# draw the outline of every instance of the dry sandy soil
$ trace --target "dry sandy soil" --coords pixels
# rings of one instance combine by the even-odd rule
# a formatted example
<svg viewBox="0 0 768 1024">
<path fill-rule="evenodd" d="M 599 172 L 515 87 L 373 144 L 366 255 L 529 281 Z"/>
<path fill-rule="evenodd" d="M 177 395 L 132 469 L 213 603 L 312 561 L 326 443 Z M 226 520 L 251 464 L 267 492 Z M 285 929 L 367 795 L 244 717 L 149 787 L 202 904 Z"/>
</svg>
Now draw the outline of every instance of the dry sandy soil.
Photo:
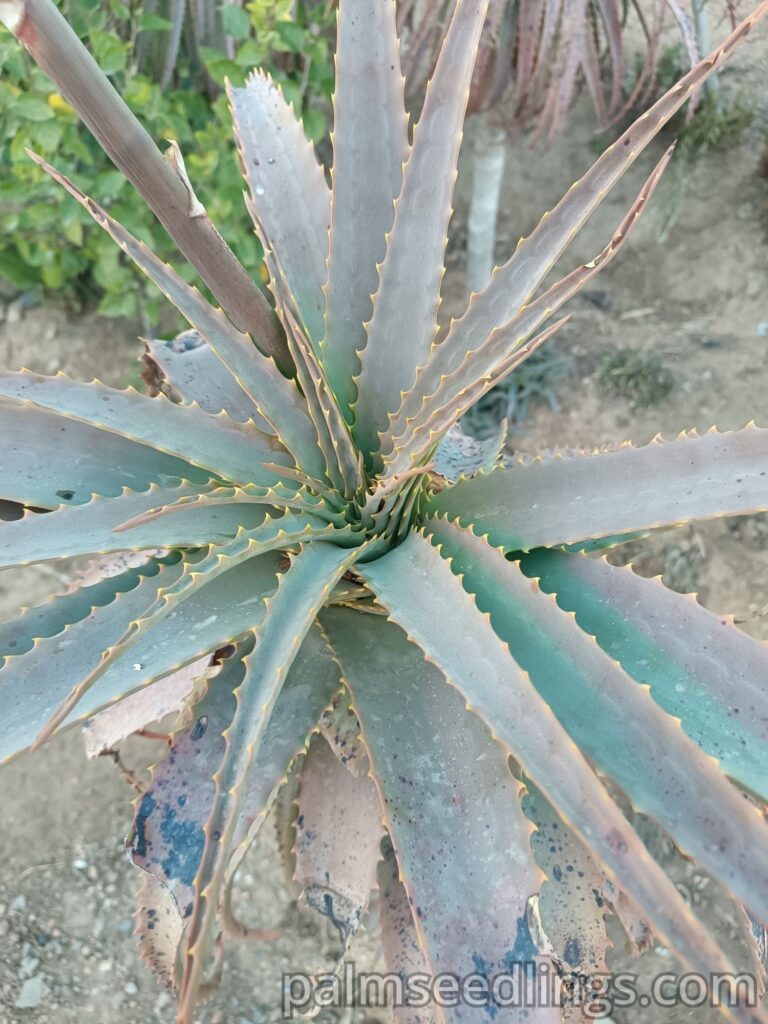
<svg viewBox="0 0 768 1024">
<path fill-rule="evenodd" d="M 734 150 L 710 155 L 687 177 L 674 228 L 665 246 L 658 241 L 664 195 L 639 226 L 629 246 L 598 280 L 602 310 L 584 298 L 572 302 L 573 317 L 558 344 L 574 358 L 574 373 L 559 393 L 560 413 L 536 409 L 525 433 L 514 435 L 515 449 L 592 446 L 625 439 L 644 444 L 659 430 L 669 439 L 685 428 L 738 428 L 753 417 L 765 426 L 768 389 L 768 316 L 768 184 L 755 174 L 768 123 L 768 94 L 756 91 L 768 78 L 764 37 L 741 54 L 726 79 L 730 91 L 755 90 L 757 119 Z M 0 833 L 0 1024 L 159 1024 L 173 1020 L 172 999 L 158 988 L 138 960 L 131 922 L 134 873 L 127 863 L 123 843 L 131 821 L 130 792 L 108 761 L 87 762 L 77 731 L 58 738 L 34 758 L 23 758 L 2 772 L 3 827 Z M 324 968 L 335 958 L 335 938 L 297 905 L 285 887 L 268 828 L 245 866 L 243 892 L 249 919 L 281 930 L 281 938 L 260 949 L 245 945 L 229 952 L 223 988 L 198 1015 L 204 1024 L 264 1024 L 277 1018 L 281 971 Z M 768 640 L 768 526 L 754 518 L 680 528 L 632 548 L 631 555 L 645 574 L 664 572 L 671 586 L 698 590 L 704 603 L 717 611 L 731 611 L 747 632 Z M 30 310 L 20 323 L 0 326 L 0 365 L 100 377 L 112 384 L 124 383 L 139 352 L 136 325 L 92 318 L 72 321 L 52 307 Z M 574 130 L 546 155 L 511 146 L 499 238 L 500 259 L 593 159 L 588 114 L 580 108 Z M 663 404 L 644 410 L 602 395 L 594 373 L 604 353 L 626 348 L 658 352 L 675 377 L 675 389 Z M 657 833 L 648 840 L 708 922 L 743 962 L 735 911 L 703 873 L 674 854 Z M 660 148 L 659 144 L 607 200 L 574 245 L 569 264 L 595 256 L 619 221 Z M 0 574 L 0 618 L 38 600 L 60 582 L 53 569 L 35 568 Z M 615 1020 L 658 1024 L 715 1019 L 704 1011 L 655 1009 L 615 1014 Z M 631 966 L 618 933 L 612 965 L 649 975 L 670 966 L 666 951 L 657 947 Z M 147 764 L 161 751 L 137 739 L 123 751 L 130 764 Z M 355 952 L 369 966 L 380 954 L 375 929 Z M 461 284 L 456 271 L 449 281 L 448 306 L 458 312 Z"/>
</svg>

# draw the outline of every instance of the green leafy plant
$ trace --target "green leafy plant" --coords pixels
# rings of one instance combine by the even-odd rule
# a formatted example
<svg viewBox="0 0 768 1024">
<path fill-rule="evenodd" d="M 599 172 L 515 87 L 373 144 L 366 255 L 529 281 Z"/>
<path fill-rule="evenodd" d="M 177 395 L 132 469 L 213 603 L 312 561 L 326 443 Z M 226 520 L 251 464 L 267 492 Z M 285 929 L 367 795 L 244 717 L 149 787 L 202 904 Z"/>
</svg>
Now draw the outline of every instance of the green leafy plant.
<svg viewBox="0 0 768 1024">
<path fill-rule="evenodd" d="M 625 349 L 606 354 L 599 364 L 597 370 L 597 382 L 605 394 L 629 400 L 634 407 L 647 407 L 658 403 L 670 394 L 675 384 L 674 376 L 658 354 Z"/>
<path fill-rule="evenodd" d="M 81 0 L 65 0 L 62 10 L 123 94 L 124 100 L 156 139 L 172 140 L 189 152 L 189 173 L 204 183 L 203 198 L 228 242 L 236 246 L 241 261 L 251 274 L 258 275 L 263 264 L 260 244 L 242 218 L 241 182 L 233 145 L 226 99 L 220 92 L 226 76 L 240 86 L 254 64 L 269 66 L 297 111 L 302 112 L 305 130 L 315 141 L 326 136 L 326 106 L 333 80 L 326 29 L 331 17 L 323 8 L 301 3 L 295 20 L 285 0 L 267 0 L 247 7 L 225 6 L 211 27 L 206 24 L 219 8 L 210 0 L 189 5 L 127 5 L 117 0 L 96 7 Z M 0 28 L 0 274 L 20 289 L 45 288 L 77 308 L 98 300 L 100 313 L 109 316 L 142 314 L 149 323 L 158 325 L 163 304 L 156 289 L 127 262 L 75 201 L 62 199 L 50 179 L 26 158 L 25 147 L 31 147 L 77 178 L 93 197 L 163 258 L 170 258 L 174 248 L 146 208 L 132 201 L 130 186 L 83 127 L 54 84 L 24 56 L 12 36 Z M 195 43 L 182 45 L 182 28 Z"/>
<path fill-rule="evenodd" d="M 613 780 L 760 919 L 768 918 L 768 848 L 762 815 L 743 794 L 766 801 L 766 650 L 723 618 L 631 571 L 585 555 L 585 548 L 665 525 L 768 508 L 768 431 L 754 427 L 589 454 L 498 463 L 494 446 L 471 442 L 454 427 L 464 412 L 557 330 L 536 330 L 619 252 L 672 155 L 664 154 L 601 254 L 537 295 L 549 270 L 590 214 L 667 121 L 768 12 L 768 0 L 619 139 L 550 212 L 436 345 L 436 316 L 462 120 L 486 3 L 459 0 L 409 146 L 393 4 L 343 0 L 339 10 L 332 188 L 280 89 L 260 72 L 229 92 L 251 213 L 267 254 L 275 312 L 224 245 L 196 198 L 178 153 L 163 160 L 48 0 L 4 0 L 0 12 L 151 205 L 222 305 L 214 307 L 72 182 L 34 156 L 188 318 L 193 333 L 150 345 L 151 374 L 167 394 L 153 396 L 21 371 L 0 373 L 0 410 L 6 442 L 0 495 L 28 510 L 0 529 L 0 566 L 91 554 L 99 556 L 78 587 L 0 629 L 0 758 L 9 759 L 84 720 L 95 749 L 107 747 L 180 705 L 185 710 L 169 750 L 136 808 L 131 847 L 140 875 L 139 938 L 148 963 L 179 993 L 179 1022 L 190 1024 L 196 999 L 209 985 L 207 954 L 228 935 L 251 936 L 230 899 L 237 868 L 275 799 L 287 833 L 296 799 L 294 871 L 306 902 L 334 922 L 346 946 L 378 884 L 384 947 L 392 970 L 489 976 L 535 961 L 576 976 L 602 969 L 607 945 L 604 916 L 609 899 L 637 941 L 651 931 L 705 977 L 733 966 L 642 843 L 602 778 Z M 756 1007 L 725 1007 L 735 1020 L 764 1020 Z M 549 1008 L 526 1010 L 527 1020 L 553 1019 Z"/>
</svg>

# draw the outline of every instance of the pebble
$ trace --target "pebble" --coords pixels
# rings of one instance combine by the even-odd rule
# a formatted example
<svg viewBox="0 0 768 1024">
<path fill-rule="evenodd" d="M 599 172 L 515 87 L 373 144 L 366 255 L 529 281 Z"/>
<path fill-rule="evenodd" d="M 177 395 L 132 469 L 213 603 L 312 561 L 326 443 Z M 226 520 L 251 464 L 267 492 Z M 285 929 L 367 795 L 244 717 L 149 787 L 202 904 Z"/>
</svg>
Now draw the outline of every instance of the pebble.
<svg viewBox="0 0 768 1024">
<path fill-rule="evenodd" d="M 77 858 L 72 862 L 73 869 L 80 871 L 85 871 L 88 866 L 87 861 L 81 858 Z"/>
<path fill-rule="evenodd" d="M 10 907 L 11 910 L 19 913 L 26 910 L 26 899 L 24 895 L 20 894 L 11 902 Z"/>
<path fill-rule="evenodd" d="M 39 974 L 24 981 L 14 1006 L 19 1009 L 33 1009 L 38 1007 L 47 993 L 47 988 L 43 976 Z"/>
<path fill-rule="evenodd" d="M 768 320 L 760 321 L 757 326 L 757 337 L 768 337 Z"/>
<path fill-rule="evenodd" d="M 135 995 L 139 992 L 138 987 L 133 981 L 128 981 L 124 986 L 123 990 L 126 994 L 131 995 Z"/>
<path fill-rule="evenodd" d="M 19 971 L 20 978 L 29 977 L 34 975 L 40 965 L 40 960 L 37 958 L 32 956 L 26 955 L 22 960 Z"/>
</svg>

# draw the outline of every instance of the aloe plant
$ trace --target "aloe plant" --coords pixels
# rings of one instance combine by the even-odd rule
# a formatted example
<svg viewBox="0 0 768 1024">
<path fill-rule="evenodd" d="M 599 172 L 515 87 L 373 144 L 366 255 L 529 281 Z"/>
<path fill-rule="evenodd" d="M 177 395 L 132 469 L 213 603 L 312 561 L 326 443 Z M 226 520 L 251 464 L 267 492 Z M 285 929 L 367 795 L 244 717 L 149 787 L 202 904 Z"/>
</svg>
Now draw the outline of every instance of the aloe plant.
<svg viewBox="0 0 768 1024">
<path fill-rule="evenodd" d="M 179 996 L 179 1022 L 190 1024 L 196 999 L 215 979 L 224 935 L 269 938 L 240 921 L 231 894 L 241 860 L 274 803 L 304 898 L 336 925 L 345 944 L 354 933 L 377 884 L 386 956 L 394 968 L 489 975 L 530 959 L 579 974 L 605 965 L 607 898 L 635 937 L 651 930 L 697 972 L 728 972 L 733 966 L 646 849 L 614 798 L 613 782 L 716 876 L 757 921 L 768 919 L 768 849 L 764 819 L 750 800 L 768 801 L 768 651 L 725 618 L 587 552 L 628 535 L 706 517 L 768 509 L 768 430 L 757 428 L 504 464 L 494 443 L 472 443 L 454 427 L 465 411 L 558 329 L 549 318 L 621 250 L 671 156 L 665 152 L 602 252 L 539 294 L 540 285 L 577 230 L 659 130 L 768 12 L 768 0 L 631 127 L 565 195 L 436 344 L 443 255 L 462 123 L 486 1 L 459 0 L 409 146 L 393 6 L 388 0 L 340 0 L 332 186 L 278 88 L 259 72 L 229 94 L 253 222 L 268 255 L 274 309 L 250 287 L 194 197 L 179 151 L 160 161 L 46 0 L 2 0 L 2 16 L 127 169 L 224 307 L 213 306 L 76 187 L 36 157 L 186 316 L 193 331 L 172 342 L 148 343 L 156 396 L 24 371 L 0 373 L 0 415 L 4 437 L 0 497 L 26 506 L 23 517 L 0 523 L 0 567 L 89 554 L 96 558 L 77 586 L 0 628 L 0 759 L 6 761 L 83 721 L 94 750 L 106 748 L 180 705 L 184 708 L 168 752 L 136 806 L 131 846 L 141 877 L 138 925 L 143 955 Z M 757 1008 L 733 1007 L 733 1020 L 764 1020 Z M 528 1021 L 552 1020 L 553 1010 L 521 1010 Z M 545 840 L 558 827 L 562 845 Z"/>
<path fill-rule="evenodd" d="M 533 140 L 551 144 L 566 125 L 569 112 L 582 86 L 588 92 L 599 131 L 605 131 L 632 109 L 644 105 L 654 88 L 666 13 L 671 13 L 692 66 L 710 51 L 710 41 L 705 0 L 650 0 L 628 4 L 619 0 L 547 0 L 491 0 L 477 56 L 467 112 L 478 115 L 474 140 L 472 184 L 467 223 L 467 284 L 470 292 L 480 291 L 488 281 L 494 265 L 497 218 L 510 130 L 531 127 Z M 398 0 L 398 24 L 405 30 L 406 58 L 404 63 L 411 103 L 417 103 L 438 55 L 456 0 L 432 0 L 420 5 L 411 0 Z M 642 41 L 639 70 L 628 94 L 623 91 L 628 62 L 625 36 L 634 32 Z M 703 87 L 714 90 L 718 82 L 716 73 L 708 77 Z M 695 93 L 688 107 L 690 117 L 699 101 Z M 733 3 L 723 5 L 733 21 Z"/>
</svg>

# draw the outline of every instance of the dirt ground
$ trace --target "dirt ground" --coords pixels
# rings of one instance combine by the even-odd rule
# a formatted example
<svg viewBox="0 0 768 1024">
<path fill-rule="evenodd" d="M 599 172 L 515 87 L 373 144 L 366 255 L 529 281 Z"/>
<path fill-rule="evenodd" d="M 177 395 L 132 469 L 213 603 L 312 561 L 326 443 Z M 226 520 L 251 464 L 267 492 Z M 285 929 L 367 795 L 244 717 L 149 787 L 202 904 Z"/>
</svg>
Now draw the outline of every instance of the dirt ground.
<svg viewBox="0 0 768 1024">
<path fill-rule="evenodd" d="M 730 93 L 752 90 L 757 107 L 755 122 L 731 152 L 710 154 L 695 166 L 678 201 L 677 220 L 665 245 L 658 241 L 663 214 L 673 199 L 663 192 L 623 253 L 597 280 L 591 297 L 574 300 L 559 346 L 574 359 L 574 372 L 558 393 L 560 412 L 537 407 L 524 433 L 514 435 L 514 449 L 529 451 L 558 446 L 589 447 L 626 439 L 643 444 L 659 431 L 668 439 L 685 429 L 737 429 L 753 418 L 768 426 L 768 183 L 755 174 L 768 127 L 768 93 L 755 91 L 767 77 L 765 28 L 760 41 L 741 53 L 725 79 Z M 86 761 L 79 733 L 70 731 L 35 756 L 14 763 L 1 774 L 4 819 L 0 837 L 0 1024 L 159 1024 L 175 1019 L 171 997 L 160 990 L 138 959 L 131 923 L 134 877 L 122 842 L 131 824 L 131 794 L 109 761 Z M 229 950 L 223 987 L 197 1017 L 202 1024 L 265 1024 L 276 1019 L 282 971 L 326 968 L 337 952 L 334 938 L 307 913 L 298 909 L 284 882 L 268 827 L 245 865 L 242 894 L 248 920 L 281 930 L 281 938 L 259 949 L 247 945 Z M 646 575 L 661 572 L 677 590 L 696 590 L 707 607 L 734 614 L 744 630 L 768 640 L 768 526 L 758 517 L 680 528 L 615 554 L 635 561 Z M 72 322 L 61 310 L 46 306 L 28 311 L 21 321 L 0 325 L 0 365 L 99 377 L 111 384 L 124 384 L 139 353 L 136 325 L 88 317 Z M 546 154 L 510 145 L 498 246 L 500 260 L 594 158 L 588 111 L 578 108 L 575 127 Z M 658 353 L 674 377 L 674 389 L 661 405 L 639 409 L 602 393 L 596 372 L 604 355 L 624 348 Z M 743 964 L 737 912 L 703 873 L 677 856 L 656 832 L 648 840 L 698 910 Z M 571 249 L 568 267 L 595 255 L 611 235 L 661 148 L 659 143 L 610 196 Z M 0 619 L 37 600 L 60 581 L 50 567 L 0 573 Z M 653 1008 L 614 1014 L 615 1021 L 660 1024 L 715 1020 L 707 1011 Z M 670 958 L 659 946 L 631 964 L 617 932 L 612 966 L 649 975 L 669 968 Z M 125 748 L 126 761 L 140 766 L 159 756 L 162 749 L 137 739 Z M 352 952 L 368 967 L 380 956 L 375 928 Z M 448 280 L 446 312 L 459 312 L 462 279 L 456 269 Z M 463 220 L 466 166 L 457 202 L 457 224 Z"/>
</svg>

